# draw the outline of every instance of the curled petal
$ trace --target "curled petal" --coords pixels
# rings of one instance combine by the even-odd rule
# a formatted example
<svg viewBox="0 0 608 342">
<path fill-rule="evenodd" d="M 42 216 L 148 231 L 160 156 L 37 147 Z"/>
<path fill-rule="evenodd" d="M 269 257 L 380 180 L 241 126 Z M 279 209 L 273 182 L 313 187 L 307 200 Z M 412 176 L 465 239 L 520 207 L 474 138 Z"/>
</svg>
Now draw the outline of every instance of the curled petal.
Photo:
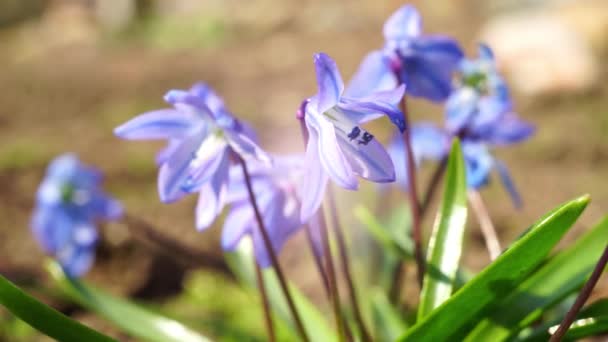
<svg viewBox="0 0 608 342">
<path fill-rule="evenodd" d="M 357 71 L 349 83 L 344 94 L 351 98 L 356 98 L 368 96 L 374 92 L 395 89 L 397 82 L 395 77 L 389 66 L 389 61 L 382 51 L 373 51 L 366 56 L 360 65 Z"/>
<path fill-rule="evenodd" d="M 188 193 L 192 193 L 198 191 L 201 185 L 207 182 L 218 172 L 226 172 L 229 167 L 229 152 L 225 140 L 217 135 L 211 134 L 205 139 L 192 157 L 192 160 L 185 171 L 186 175 L 181 185 L 182 190 Z"/>
<path fill-rule="evenodd" d="M 326 54 L 322 53 L 319 53 L 314 55 L 314 61 L 318 86 L 318 105 L 317 109 L 320 114 L 337 104 L 344 89 L 344 85 L 340 73 L 334 60 Z"/>
<path fill-rule="evenodd" d="M 118 127 L 114 131 L 115 135 L 125 139 L 135 140 L 148 139 L 162 139 L 183 138 L 197 124 L 191 115 L 172 109 L 164 109 L 148 112 L 140 115 L 132 119 L 126 123 Z"/>
<path fill-rule="evenodd" d="M 386 40 L 403 40 L 418 36 L 421 34 L 422 26 L 422 21 L 419 13 L 413 5 L 408 5 L 403 6 L 390 16 L 389 19 L 385 22 L 383 31 Z"/>
<path fill-rule="evenodd" d="M 321 164 L 318 151 L 318 139 L 316 130 L 309 129 L 310 137 L 308 141 L 305 158 L 304 175 L 306 175 L 302 180 L 299 193 L 301 194 L 302 204 L 300 218 L 302 222 L 307 222 L 319 208 L 322 202 L 327 184 L 328 177 Z"/>
<path fill-rule="evenodd" d="M 492 61 L 495 59 L 494 54 L 490 47 L 486 44 L 485 43 L 482 43 L 478 44 L 478 54 L 481 59 Z"/>
<path fill-rule="evenodd" d="M 376 118 L 380 115 L 386 115 L 393 124 L 402 132 L 406 129 L 404 117 L 403 113 L 395 106 L 389 103 L 377 102 L 352 102 L 348 103 L 340 104 L 340 108 L 345 110 L 345 114 L 353 121 L 359 123 L 369 121 L 370 118 Z"/>
</svg>

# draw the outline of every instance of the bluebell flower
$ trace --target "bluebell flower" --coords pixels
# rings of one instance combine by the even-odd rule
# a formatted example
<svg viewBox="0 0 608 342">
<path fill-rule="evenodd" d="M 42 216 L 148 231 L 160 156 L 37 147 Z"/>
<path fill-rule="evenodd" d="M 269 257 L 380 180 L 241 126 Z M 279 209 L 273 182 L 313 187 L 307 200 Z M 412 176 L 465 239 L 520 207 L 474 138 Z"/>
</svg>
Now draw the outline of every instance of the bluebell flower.
<svg viewBox="0 0 608 342">
<path fill-rule="evenodd" d="M 372 134 L 362 128 L 361 124 L 385 115 L 402 131 L 405 129 L 402 113 L 395 107 L 405 93 L 403 85 L 388 91 L 375 93 L 365 97 L 356 98 L 343 96 L 344 83 L 335 63 L 327 54 L 319 53 L 314 56 L 318 88 L 318 93 L 310 99 L 306 105 L 304 118 L 309 137 L 306 149 L 305 179 L 302 185 L 302 220 L 306 221 L 316 212 L 321 203 L 328 179 L 331 178 L 337 185 L 354 191 L 358 186 L 358 177 L 381 183 L 394 181 L 395 177 L 393 164 L 387 152 Z"/>
<path fill-rule="evenodd" d="M 364 96 L 374 91 L 392 89 L 400 83 L 407 85 L 406 92 L 412 96 L 425 98 L 432 101 L 444 101 L 449 95 L 452 89 L 452 76 L 463 56 L 462 50 L 454 39 L 441 35 L 426 35 L 422 33 L 422 20 L 414 5 L 405 5 L 396 11 L 386 22 L 384 26 L 385 45 L 383 49 L 371 52 L 364 59 L 355 75 L 352 79 L 346 93 L 351 96 Z"/>
<path fill-rule="evenodd" d="M 242 123 L 227 111 L 221 98 L 214 93 L 206 84 L 195 84 L 190 90 L 171 90 L 165 96 L 165 101 L 172 105 L 172 108 L 157 110 L 142 114 L 115 129 L 115 134 L 122 138 L 136 140 L 160 139 L 168 141 L 168 145 L 156 156 L 159 167 L 158 188 L 161 201 L 168 203 L 173 202 L 190 193 L 201 192 L 197 208 L 197 228 L 202 229 L 210 225 L 224 207 L 229 179 L 229 171 L 234 153 L 247 160 L 258 160 L 264 162 L 270 162 L 269 156 L 254 142 L 255 138 L 250 128 Z"/>
<path fill-rule="evenodd" d="M 254 193 L 275 253 L 278 255 L 287 240 L 303 226 L 300 219 L 301 201 L 298 183 L 304 176 L 304 155 L 274 156 L 272 166 L 260 163 L 251 163 L 249 167 Z M 257 261 L 261 267 L 267 267 L 271 265 L 271 260 L 258 226 L 248 194 L 241 167 L 233 166 L 231 170 L 231 181 L 228 192 L 227 202 L 232 205 L 225 221 L 222 234 L 222 248 L 227 251 L 233 251 L 244 236 L 251 236 Z"/>
<path fill-rule="evenodd" d="M 36 198 L 36 206 L 32 218 L 31 225 L 34 236 L 45 252 L 56 258 L 67 275 L 71 277 L 79 277 L 86 273 L 92 265 L 95 257 L 95 250 L 98 239 L 97 225 L 100 221 L 118 219 L 122 213 L 122 206 L 102 191 L 101 186 L 102 177 L 98 171 L 84 165 L 73 154 L 66 154 L 58 157 L 49 165 L 45 177 L 38 190 Z"/>
</svg>

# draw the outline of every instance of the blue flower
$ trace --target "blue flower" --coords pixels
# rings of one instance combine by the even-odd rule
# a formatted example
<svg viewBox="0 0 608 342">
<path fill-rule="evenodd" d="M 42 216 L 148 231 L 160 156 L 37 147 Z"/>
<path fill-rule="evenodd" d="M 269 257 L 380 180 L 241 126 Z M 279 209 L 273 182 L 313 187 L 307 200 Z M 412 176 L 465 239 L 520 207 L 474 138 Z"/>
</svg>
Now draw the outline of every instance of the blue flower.
<svg viewBox="0 0 608 342">
<path fill-rule="evenodd" d="M 33 234 L 45 252 L 55 257 L 69 277 L 80 277 L 89 270 L 93 263 L 95 255 L 95 248 L 98 240 L 97 223 L 103 220 L 113 220 L 119 218 L 122 214 L 122 208 L 118 201 L 111 198 L 102 191 L 100 187 L 102 179 L 99 172 L 80 163 L 76 156 L 69 154 L 58 156 L 49 166 L 45 177 L 38 190 L 36 198 L 36 204 L 31 223 Z"/>
<path fill-rule="evenodd" d="M 393 164 L 385 149 L 370 133 L 363 129 L 360 125 L 371 120 L 387 115 L 393 123 L 397 125 L 402 132 L 405 128 L 402 113 L 395 107 L 403 95 L 405 87 L 401 86 L 389 91 L 375 93 L 365 97 L 356 98 L 343 96 L 344 86 L 335 62 L 327 54 L 319 53 L 314 58 L 319 92 L 309 100 L 305 107 L 304 119 L 309 135 L 306 151 L 305 177 L 302 186 L 302 220 L 307 221 L 317 210 L 321 204 L 327 181 L 330 178 L 341 187 L 352 190 L 358 189 L 358 176 L 379 183 L 394 181 L 395 177 Z"/>
<path fill-rule="evenodd" d="M 454 39 L 440 35 L 422 35 L 422 21 L 420 15 L 413 5 L 405 5 L 395 12 L 386 22 L 384 26 L 385 47 L 381 50 L 374 51 L 366 56 L 348 87 L 347 94 L 353 96 L 363 96 L 374 91 L 389 89 L 393 88 L 400 83 L 407 84 L 406 92 L 412 96 L 421 97 L 434 101 L 444 101 L 449 95 L 452 89 L 452 77 L 454 72 L 463 56 L 462 50 Z"/>
<path fill-rule="evenodd" d="M 168 146 L 159 153 L 157 160 L 159 167 L 158 189 L 161 201 L 167 203 L 175 201 L 187 194 L 201 192 L 197 208 L 197 228 L 203 229 L 210 225 L 224 207 L 229 179 L 229 171 L 233 153 L 245 159 L 253 159 L 265 162 L 270 162 L 269 156 L 254 142 L 255 138 L 250 128 L 234 118 L 226 109 L 221 99 L 206 84 L 196 84 L 189 90 L 171 90 L 165 95 L 165 99 L 173 108 L 157 110 L 142 114 L 115 129 L 115 134 L 122 138 L 135 140 L 144 139 L 162 139 L 168 141 Z"/>
<path fill-rule="evenodd" d="M 249 168 L 254 193 L 275 253 L 278 254 L 287 240 L 303 226 L 300 220 L 301 200 L 298 183 L 304 176 L 304 160 L 302 155 L 274 156 L 272 166 L 260 163 L 251 163 Z M 233 251 L 244 236 L 252 236 L 256 259 L 261 267 L 267 267 L 271 265 L 271 260 L 266 248 L 254 214 L 245 183 L 242 169 L 234 165 L 231 170 L 231 181 L 228 192 L 227 202 L 232 205 L 224 224 L 222 235 L 222 248 L 227 251 Z"/>
<path fill-rule="evenodd" d="M 486 45 L 479 45 L 479 58 L 475 60 L 463 60 L 460 66 L 460 85 L 450 96 L 446 103 L 446 128 L 451 134 L 459 136 L 463 140 L 465 139 L 487 143 L 494 145 L 507 145 L 520 142 L 530 137 L 534 131 L 534 127 L 521 119 L 514 113 L 512 103 L 506 83 L 497 71 L 492 51 Z"/>
</svg>

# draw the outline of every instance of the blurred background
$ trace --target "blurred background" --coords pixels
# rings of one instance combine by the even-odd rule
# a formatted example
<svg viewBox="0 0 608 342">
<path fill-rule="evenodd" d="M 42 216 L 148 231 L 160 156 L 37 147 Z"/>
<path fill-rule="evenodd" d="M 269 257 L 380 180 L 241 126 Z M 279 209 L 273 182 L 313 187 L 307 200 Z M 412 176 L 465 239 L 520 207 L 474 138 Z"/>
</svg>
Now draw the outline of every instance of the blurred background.
<svg viewBox="0 0 608 342">
<path fill-rule="evenodd" d="M 161 144 L 125 142 L 113 137 L 112 128 L 143 111 L 164 107 L 162 96 L 171 88 L 187 88 L 196 81 L 206 81 L 222 95 L 233 112 L 257 127 L 262 146 L 273 153 L 303 152 L 298 125 L 293 116 L 301 101 L 316 91 L 312 60 L 314 52 L 325 51 L 337 61 L 345 79 L 349 79 L 366 53 L 383 45 L 382 24 L 404 1 L 223 0 L 0 0 L 0 253 L 0 271 L 62 310 L 121 340 L 128 340 L 105 322 L 60 299 L 42 285 L 48 282 L 43 267 L 44 256 L 29 233 L 29 220 L 36 190 L 48 162 L 61 152 L 76 152 L 84 161 L 100 168 L 106 175 L 106 189 L 122 201 L 130 213 L 148 221 L 173 238 L 193 248 L 221 257 L 218 227 L 201 235 L 194 228 L 195 195 L 171 205 L 160 204 L 156 191 L 156 169 L 153 156 Z M 608 2 L 601 0 L 510 0 L 506 1 L 448 0 L 442 1 L 411 1 L 423 13 L 425 32 L 450 34 L 460 41 L 470 57 L 476 56 L 476 42 L 489 42 L 514 93 L 517 113 L 537 125 L 537 134 L 527 142 L 495 153 L 508 164 L 525 202 L 522 210 L 516 211 L 498 181 L 482 191 L 504 245 L 541 215 L 558 204 L 583 193 L 591 193 L 593 201 L 565 242 L 572 239 L 608 212 L 608 85 Z M 240 309 L 245 305 L 257 306 L 255 297 L 239 288 L 221 263 L 181 262 L 120 223 L 105 225 L 96 265 L 86 279 L 114 293 L 143 300 L 221 340 L 264 340 L 260 316 Z M 281 258 L 291 278 L 322 307 L 327 306 L 302 235 L 290 241 Z M 367 238 L 352 214 L 352 207 L 360 203 L 406 209 L 403 195 L 379 199 L 368 185 L 359 195 L 340 193 L 341 215 L 356 245 Z M 47 341 L 0 309 L 0 341 Z M 472 215 L 464 263 L 477 271 L 489 261 Z M 410 107 L 412 118 L 441 121 L 443 107 L 413 100 Z M 379 122 L 372 129 L 378 137 L 388 137 L 391 128 L 387 122 Z M 608 295 L 606 280 L 595 295 Z M 427 166 L 421 170 L 423 182 L 432 170 Z M 364 247 L 355 255 L 362 261 L 367 257 Z M 428 232 L 434 215 L 428 215 L 424 228 Z"/>
</svg>

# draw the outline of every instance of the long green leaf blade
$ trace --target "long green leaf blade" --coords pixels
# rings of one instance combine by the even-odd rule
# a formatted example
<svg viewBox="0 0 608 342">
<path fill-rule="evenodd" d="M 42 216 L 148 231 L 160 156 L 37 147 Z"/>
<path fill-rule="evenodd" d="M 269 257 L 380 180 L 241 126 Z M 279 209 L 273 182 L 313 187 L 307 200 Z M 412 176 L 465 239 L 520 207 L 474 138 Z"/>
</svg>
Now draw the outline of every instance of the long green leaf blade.
<svg viewBox="0 0 608 342">
<path fill-rule="evenodd" d="M 87 327 L 40 302 L 20 289 L 4 277 L 0 275 L 0 303 L 13 314 L 33 327 L 43 333 L 59 341 L 70 342 L 86 341 L 97 342 L 111 342 L 115 340 Z"/>
<path fill-rule="evenodd" d="M 103 317 L 132 336 L 151 342 L 208 342 L 208 339 L 179 322 L 148 310 L 127 300 L 121 299 L 89 286 L 83 282 L 66 277 L 61 268 L 55 262 L 51 262 L 46 266 L 52 277 L 66 294 L 77 303 Z"/>
<path fill-rule="evenodd" d="M 445 186 L 441 206 L 430 239 L 427 260 L 427 270 L 424 279 L 418 312 L 418 320 L 421 320 L 451 296 L 456 275 L 459 267 L 467 216 L 466 182 L 464 161 L 458 140 L 454 140 L 449 158 Z"/>
<path fill-rule="evenodd" d="M 324 317 L 310 301 L 294 286 L 290 286 L 290 291 L 309 337 L 313 341 L 335 341 L 337 337 L 334 331 L 327 325 L 327 321 Z M 245 239 L 240 245 L 235 252 L 226 254 L 228 264 L 242 282 L 253 288 L 256 286 L 255 276 L 255 272 L 251 250 L 252 250 L 251 241 Z M 285 322 L 293 325 L 292 318 L 278 281 L 274 274 L 269 270 L 263 272 L 264 280 L 269 299 L 273 308 Z"/>
<path fill-rule="evenodd" d="M 526 234 L 519 239 L 508 249 L 493 262 L 439 307 L 432 312 L 423 320 L 412 327 L 401 337 L 400 341 L 445 341 L 450 340 L 450 336 L 466 326 L 480 311 L 507 294 L 528 274 L 542 262 L 554 246 L 570 228 L 580 215 L 590 200 L 588 196 L 582 196 L 557 208 L 533 225 Z"/>
<path fill-rule="evenodd" d="M 605 238 L 608 234 L 608 216 L 568 248 L 549 260 L 546 264 L 527 279 L 508 296 L 497 305 L 501 308 L 508 308 L 508 310 L 496 310 L 480 323 L 467 337 L 467 341 L 503 341 L 537 319 L 545 310 L 574 292 L 582 286 L 594 267 L 605 246 Z"/>
</svg>

